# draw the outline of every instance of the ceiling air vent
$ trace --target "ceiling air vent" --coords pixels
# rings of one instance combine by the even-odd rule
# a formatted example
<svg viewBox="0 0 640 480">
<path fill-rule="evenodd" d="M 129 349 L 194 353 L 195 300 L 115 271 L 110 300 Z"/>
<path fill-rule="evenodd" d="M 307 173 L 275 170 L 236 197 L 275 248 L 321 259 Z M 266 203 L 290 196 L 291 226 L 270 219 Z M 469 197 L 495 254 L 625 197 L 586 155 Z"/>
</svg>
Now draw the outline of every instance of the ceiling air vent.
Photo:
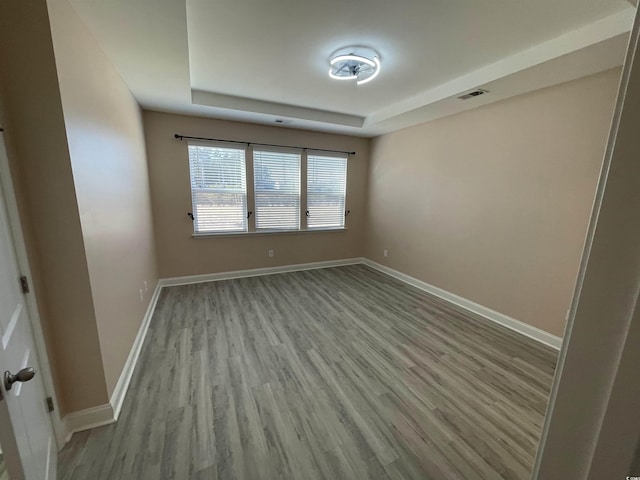
<svg viewBox="0 0 640 480">
<path fill-rule="evenodd" d="M 463 100 L 467 100 L 490 92 L 486 90 L 481 89 L 477 89 L 459 97 L 458 98 Z"/>
</svg>

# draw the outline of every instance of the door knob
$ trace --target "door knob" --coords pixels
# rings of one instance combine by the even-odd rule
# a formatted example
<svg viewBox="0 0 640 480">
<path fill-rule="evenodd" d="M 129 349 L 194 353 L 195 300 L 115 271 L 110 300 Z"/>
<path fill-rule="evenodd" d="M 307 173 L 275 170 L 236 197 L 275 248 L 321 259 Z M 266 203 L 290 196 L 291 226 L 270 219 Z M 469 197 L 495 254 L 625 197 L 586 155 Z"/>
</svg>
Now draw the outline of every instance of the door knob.
<svg viewBox="0 0 640 480">
<path fill-rule="evenodd" d="M 11 390 L 12 386 L 15 382 L 26 382 L 30 380 L 35 376 L 36 372 L 32 367 L 27 367 L 22 369 L 16 374 L 12 374 L 8 371 L 5 371 L 4 376 L 4 386 L 7 391 Z"/>
</svg>

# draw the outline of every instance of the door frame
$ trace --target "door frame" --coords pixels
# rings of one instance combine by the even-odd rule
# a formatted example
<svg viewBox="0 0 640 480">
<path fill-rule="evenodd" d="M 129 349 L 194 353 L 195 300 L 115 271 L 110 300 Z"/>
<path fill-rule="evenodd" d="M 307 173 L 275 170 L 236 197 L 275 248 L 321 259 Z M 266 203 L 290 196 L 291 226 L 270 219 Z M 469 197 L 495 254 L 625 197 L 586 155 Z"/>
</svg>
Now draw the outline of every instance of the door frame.
<svg viewBox="0 0 640 480">
<path fill-rule="evenodd" d="M 637 133 L 637 126 L 640 122 L 640 11 L 636 11 L 635 21 L 631 31 L 610 133 L 570 311 L 532 476 L 533 480 L 559 479 L 596 480 L 603 478 L 624 478 L 628 475 L 640 475 L 640 471 L 631 471 L 640 467 L 640 381 L 636 368 L 640 360 L 640 219 L 638 212 L 640 193 L 640 138 Z"/>
<path fill-rule="evenodd" d="M 0 155 L 0 180 L 5 196 L 8 219 L 17 259 L 18 267 L 21 273 L 28 278 L 30 292 L 25 295 L 25 302 L 31 325 L 40 367 L 40 373 L 43 380 L 45 395 L 54 398 L 54 411 L 50 413 L 51 422 L 58 452 L 65 444 L 66 437 L 63 423 L 60 414 L 58 400 L 54 383 L 37 303 L 37 294 L 29 264 L 27 251 L 22 228 L 9 162 L 10 149 L 7 143 L 7 137 L 4 128 L 0 125 L 0 148 L 4 145 L 6 156 Z"/>
</svg>

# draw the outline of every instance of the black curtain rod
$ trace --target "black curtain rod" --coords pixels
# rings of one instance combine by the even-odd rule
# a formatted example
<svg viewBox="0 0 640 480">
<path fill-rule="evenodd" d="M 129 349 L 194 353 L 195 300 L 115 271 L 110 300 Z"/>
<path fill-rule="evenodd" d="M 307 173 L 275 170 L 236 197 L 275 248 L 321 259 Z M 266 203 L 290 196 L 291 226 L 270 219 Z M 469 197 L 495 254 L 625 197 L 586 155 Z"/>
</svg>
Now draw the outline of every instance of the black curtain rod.
<svg viewBox="0 0 640 480">
<path fill-rule="evenodd" d="M 346 151 L 323 149 L 314 148 L 306 147 L 300 147 L 284 145 L 272 144 L 239 141 L 220 139 L 200 137 L 186 136 L 175 133 L 174 137 L 179 140 L 188 139 L 196 140 L 215 141 L 227 143 L 241 144 L 249 146 L 253 145 L 275 147 L 294 148 L 298 148 L 304 150 L 308 150 L 324 152 L 337 153 L 341 153 L 349 155 L 354 155 L 357 153 L 354 151 Z"/>
</svg>

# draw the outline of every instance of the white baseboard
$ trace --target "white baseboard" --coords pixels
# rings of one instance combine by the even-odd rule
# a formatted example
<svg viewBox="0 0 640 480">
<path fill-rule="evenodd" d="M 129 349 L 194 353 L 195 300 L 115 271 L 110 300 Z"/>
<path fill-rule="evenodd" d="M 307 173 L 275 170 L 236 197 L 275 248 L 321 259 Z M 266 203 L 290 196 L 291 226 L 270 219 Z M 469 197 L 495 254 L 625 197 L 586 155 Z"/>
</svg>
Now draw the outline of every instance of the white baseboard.
<svg viewBox="0 0 640 480">
<path fill-rule="evenodd" d="M 152 296 L 122 372 L 111 396 L 110 403 L 67 414 L 62 420 L 64 435 L 64 443 L 68 442 L 74 433 L 114 423 L 118 419 L 129 384 L 144 342 L 162 286 L 158 282 Z"/>
<path fill-rule="evenodd" d="M 325 268 L 364 263 L 364 258 L 359 257 L 357 258 L 325 261 L 308 263 L 287 265 L 235 271 L 198 275 L 177 277 L 161 279 L 160 286 L 173 286 L 200 283 L 215 281 L 266 275 L 299 271 Z"/>
<path fill-rule="evenodd" d="M 66 433 L 65 442 L 69 440 L 73 433 L 113 423 L 117 420 L 138 359 L 162 288 L 166 286 L 174 286 L 257 276 L 358 264 L 364 264 L 442 299 L 553 348 L 559 350 L 562 342 L 561 338 L 534 327 L 444 290 L 388 267 L 362 257 L 356 258 L 280 266 L 227 272 L 159 279 L 142 322 L 120 377 L 111 397 L 109 404 L 101 405 L 66 415 L 62 421 Z"/>
<path fill-rule="evenodd" d="M 442 289 L 383 265 L 368 259 L 364 259 L 363 263 L 368 266 L 402 281 L 462 308 L 535 340 L 557 350 L 561 349 L 562 339 L 545 331 L 515 319 Z"/>
<path fill-rule="evenodd" d="M 66 415 L 63 420 L 66 443 L 73 433 L 109 424 L 115 422 L 118 418 L 137 362 L 162 288 L 166 286 L 173 286 L 213 281 L 273 274 L 280 273 L 315 269 L 363 263 L 364 259 L 360 258 L 347 259 L 272 267 L 220 273 L 160 279 L 157 284 L 140 327 L 118 381 L 111 396 L 109 404 L 91 408 Z"/>
<path fill-rule="evenodd" d="M 114 420 L 118 419 L 122 406 L 125 397 L 139 356 L 159 297 L 160 291 L 162 287 L 159 280 L 158 281 L 142 321 L 140 327 L 120 376 L 112 394 L 110 400 L 114 415 Z"/>
<path fill-rule="evenodd" d="M 356 258 L 272 267 L 198 275 L 160 279 L 160 286 L 174 286 L 256 276 L 324 268 L 356 264 L 365 264 L 380 271 L 458 306 L 553 348 L 559 351 L 563 339 L 554 335 L 459 296 L 439 288 L 368 259 L 360 257 Z"/>
<path fill-rule="evenodd" d="M 68 442 L 74 433 L 110 424 L 115 422 L 113 411 L 111 404 L 104 404 L 68 414 L 63 419 L 64 429 L 66 433 L 64 442 Z"/>
</svg>

